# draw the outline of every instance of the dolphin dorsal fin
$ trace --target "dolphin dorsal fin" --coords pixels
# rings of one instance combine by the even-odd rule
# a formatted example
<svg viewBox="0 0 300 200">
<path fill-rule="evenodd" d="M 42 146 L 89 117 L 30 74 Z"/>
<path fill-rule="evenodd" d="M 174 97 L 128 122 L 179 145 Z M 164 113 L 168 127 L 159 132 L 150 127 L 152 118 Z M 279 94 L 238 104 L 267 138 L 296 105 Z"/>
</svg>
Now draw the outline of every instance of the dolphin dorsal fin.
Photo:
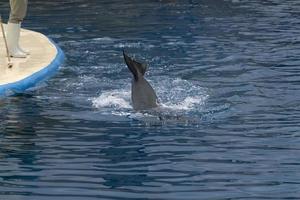
<svg viewBox="0 0 300 200">
<path fill-rule="evenodd" d="M 126 54 L 124 50 L 123 53 L 124 59 L 129 69 L 132 73 L 134 75 L 134 79 L 137 80 L 138 80 L 138 79 L 141 74 L 143 77 L 147 69 L 147 65 L 134 60 L 135 59 L 133 59 Z"/>
</svg>

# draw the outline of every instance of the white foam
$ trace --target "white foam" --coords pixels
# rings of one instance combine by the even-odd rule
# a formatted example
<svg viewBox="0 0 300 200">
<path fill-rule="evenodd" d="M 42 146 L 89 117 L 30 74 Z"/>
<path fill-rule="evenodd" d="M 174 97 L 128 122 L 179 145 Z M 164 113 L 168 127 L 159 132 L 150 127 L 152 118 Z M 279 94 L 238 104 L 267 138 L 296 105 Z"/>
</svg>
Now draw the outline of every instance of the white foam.
<svg viewBox="0 0 300 200">
<path fill-rule="evenodd" d="M 98 108 L 113 107 L 128 109 L 132 108 L 132 107 L 129 100 L 130 98 L 130 92 L 128 91 L 113 90 L 111 91 L 107 91 L 102 93 L 99 97 L 92 99 L 92 103 L 94 107 Z"/>
<path fill-rule="evenodd" d="M 159 78 L 156 82 L 161 84 L 159 85 L 153 84 L 156 89 L 161 102 L 162 107 L 165 108 L 170 109 L 174 111 L 178 110 L 179 111 L 191 111 L 197 109 L 197 110 L 201 109 L 206 102 L 209 96 L 207 90 L 198 85 L 194 82 L 189 81 L 178 78 L 174 79 L 163 78 Z"/>
<path fill-rule="evenodd" d="M 160 104 L 165 108 L 166 108 L 174 110 L 178 110 L 189 111 L 194 109 L 195 107 L 204 105 L 206 100 L 208 97 L 208 95 L 204 95 L 202 96 L 186 97 L 183 101 L 176 103 L 169 102 Z"/>
</svg>

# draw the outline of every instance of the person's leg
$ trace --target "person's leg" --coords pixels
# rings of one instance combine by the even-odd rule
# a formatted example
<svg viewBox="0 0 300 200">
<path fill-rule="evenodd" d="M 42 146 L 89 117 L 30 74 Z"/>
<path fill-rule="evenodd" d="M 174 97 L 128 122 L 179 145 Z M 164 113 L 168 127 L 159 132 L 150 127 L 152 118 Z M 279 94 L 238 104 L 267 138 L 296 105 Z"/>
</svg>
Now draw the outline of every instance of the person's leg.
<svg viewBox="0 0 300 200">
<path fill-rule="evenodd" d="M 10 56 L 15 57 L 21 58 L 25 58 L 27 53 L 20 49 L 19 44 L 19 40 L 21 27 L 21 23 L 26 15 L 27 9 L 27 5 L 28 1 L 26 0 L 10 0 L 10 6 L 11 8 L 9 20 L 7 30 L 7 36 L 8 46 L 10 54 Z"/>
<path fill-rule="evenodd" d="M 27 7 L 28 1 L 26 0 L 10 0 L 10 9 L 11 9 L 10 13 L 9 22 L 17 24 L 22 22 L 26 15 L 27 11 Z"/>
</svg>

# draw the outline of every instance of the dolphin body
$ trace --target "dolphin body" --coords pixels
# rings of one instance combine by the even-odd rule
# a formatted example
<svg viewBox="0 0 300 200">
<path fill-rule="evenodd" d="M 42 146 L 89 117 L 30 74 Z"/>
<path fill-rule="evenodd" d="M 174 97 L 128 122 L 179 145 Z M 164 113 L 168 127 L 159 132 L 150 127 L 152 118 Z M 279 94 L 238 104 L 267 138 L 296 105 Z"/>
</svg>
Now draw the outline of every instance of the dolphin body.
<svg viewBox="0 0 300 200">
<path fill-rule="evenodd" d="M 158 99 L 156 94 L 154 90 L 148 82 L 144 77 L 144 75 L 147 69 L 146 65 L 136 61 L 127 55 L 126 54 L 123 50 L 123 54 L 125 62 L 133 75 L 131 93 L 131 98 L 134 110 L 140 111 L 143 110 L 147 110 L 152 109 L 158 107 Z"/>
</svg>

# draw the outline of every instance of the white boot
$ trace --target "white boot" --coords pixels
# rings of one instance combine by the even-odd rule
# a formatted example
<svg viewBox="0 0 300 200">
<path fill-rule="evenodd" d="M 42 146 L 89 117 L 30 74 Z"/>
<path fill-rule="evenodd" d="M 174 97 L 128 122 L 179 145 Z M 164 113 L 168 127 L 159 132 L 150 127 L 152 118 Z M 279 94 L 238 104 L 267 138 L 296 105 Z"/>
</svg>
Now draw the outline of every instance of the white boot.
<svg viewBox="0 0 300 200">
<path fill-rule="evenodd" d="M 20 51 L 18 47 L 20 34 L 20 24 L 10 23 L 8 23 L 7 28 L 7 42 L 10 56 L 12 57 L 19 58 L 26 58 L 27 54 L 21 51 Z"/>
<path fill-rule="evenodd" d="M 20 47 L 18 43 L 18 47 L 17 47 L 19 50 L 27 55 L 30 55 L 30 52 L 27 50 Z M 21 29 L 21 22 L 19 25 Z"/>
<path fill-rule="evenodd" d="M 27 55 L 30 55 L 30 52 L 29 51 L 24 49 L 19 46 L 18 45 L 18 50 Z"/>
</svg>

